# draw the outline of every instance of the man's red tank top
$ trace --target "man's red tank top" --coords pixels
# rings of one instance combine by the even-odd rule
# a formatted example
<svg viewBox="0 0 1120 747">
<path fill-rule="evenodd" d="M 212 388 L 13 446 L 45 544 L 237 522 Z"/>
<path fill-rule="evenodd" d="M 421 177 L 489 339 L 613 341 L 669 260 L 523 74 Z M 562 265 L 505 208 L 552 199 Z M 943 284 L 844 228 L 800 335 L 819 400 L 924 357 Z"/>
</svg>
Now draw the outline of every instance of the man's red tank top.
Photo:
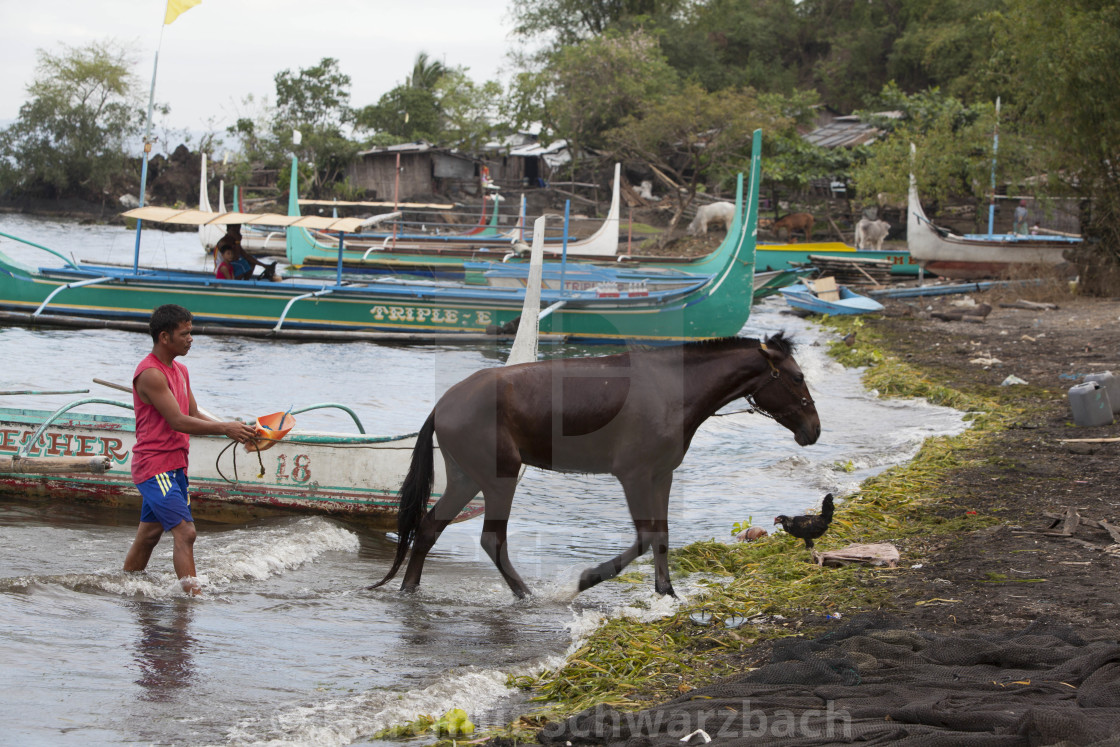
<svg viewBox="0 0 1120 747">
<path fill-rule="evenodd" d="M 133 482 L 138 484 L 160 473 L 188 466 L 189 435 L 172 429 L 164 418 L 153 405 L 142 402 L 135 388 L 136 380 L 143 371 L 154 367 L 163 373 L 181 411 L 189 415 L 189 377 L 186 367 L 174 360 L 171 367 L 166 366 L 153 354 L 149 354 L 140 362 L 133 375 L 133 397 L 136 427 L 136 442 L 132 452 L 131 471 Z"/>
</svg>

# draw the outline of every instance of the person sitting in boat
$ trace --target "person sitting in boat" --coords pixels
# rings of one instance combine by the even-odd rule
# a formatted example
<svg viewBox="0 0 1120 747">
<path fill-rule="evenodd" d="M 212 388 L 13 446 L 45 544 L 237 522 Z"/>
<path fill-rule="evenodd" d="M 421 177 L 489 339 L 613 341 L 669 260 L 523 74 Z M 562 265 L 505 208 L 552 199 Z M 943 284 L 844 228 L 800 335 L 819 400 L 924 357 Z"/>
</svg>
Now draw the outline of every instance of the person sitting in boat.
<svg viewBox="0 0 1120 747">
<path fill-rule="evenodd" d="M 228 244 L 222 248 L 220 253 L 221 261 L 218 266 L 215 273 L 216 278 L 221 279 L 235 279 L 235 270 L 233 264 L 236 257 L 236 251 L 232 245 Z"/>
<path fill-rule="evenodd" d="M 1014 210 L 1012 232 L 1019 235 L 1028 235 L 1028 209 L 1026 200 L 1021 200 L 1018 207 Z"/>
<path fill-rule="evenodd" d="M 215 252 L 217 257 L 222 257 L 226 247 L 232 247 L 234 251 L 234 258 L 231 263 L 233 270 L 233 279 L 248 280 L 253 278 L 254 267 L 260 266 L 263 271 L 260 277 L 264 279 L 273 279 L 275 275 L 275 263 L 267 264 L 262 262 L 244 250 L 241 244 L 241 235 L 240 224 L 229 224 L 227 228 L 227 233 L 215 244 Z"/>
</svg>

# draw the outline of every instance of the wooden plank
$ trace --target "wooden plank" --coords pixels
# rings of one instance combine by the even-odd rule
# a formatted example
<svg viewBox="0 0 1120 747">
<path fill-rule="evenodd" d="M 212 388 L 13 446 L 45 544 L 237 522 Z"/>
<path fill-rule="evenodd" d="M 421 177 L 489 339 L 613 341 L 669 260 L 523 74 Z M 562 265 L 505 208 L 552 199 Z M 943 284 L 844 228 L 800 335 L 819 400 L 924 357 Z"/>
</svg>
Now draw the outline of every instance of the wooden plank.
<svg viewBox="0 0 1120 747">
<path fill-rule="evenodd" d="M 854 265 L 860 265 L 870 267 L 880 266 L 889 270 L 893 264 L 890 260 L 870 258 L 814 255 L 811 254 L 807 256 L 811 262 L 823 261 Z"/>
<path fill-rule="evenodd" d="M 87 457 L 43 457 L 25 458 L 2 456 L 0 460 L 0 473 L 17 474 L 60 474 L 85 473 L 102 474 L 107 471 L 110 465 L 110 460 L 108 456 Z"/>
<path fill-rule="evenodd" d="M 1106 520 L 1102 520 L 1096 523 L 1107 532 L 1108 532 L 1114 542 L 1120 544 L 1120 528 L 1112 524 Z"/>
<path fill-rule="evenodd" d="M 1081 520 L 1077 511 L 1072 507 L 1067 507 L 1065 513 L 1051 524 L 1051 530 L 1043 533 L 1049 536 L 1071 537 L 1079 524 Z"/>
</svg>

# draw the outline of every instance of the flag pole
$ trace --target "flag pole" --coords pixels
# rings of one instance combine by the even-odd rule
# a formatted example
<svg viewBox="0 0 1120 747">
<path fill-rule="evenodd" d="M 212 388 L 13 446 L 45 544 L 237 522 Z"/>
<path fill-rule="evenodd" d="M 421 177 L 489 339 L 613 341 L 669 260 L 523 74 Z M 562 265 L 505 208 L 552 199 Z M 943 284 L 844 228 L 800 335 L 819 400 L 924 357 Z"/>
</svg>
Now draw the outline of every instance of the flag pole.
<svg viewBox="0 0 1120 747">
<path fill-rule="evenodd" d="M 142 170 L 139 197 L 139 207 L 143 207 L 145 203 L 146 182 L 148 171 L 148 161 L 152 147 L 151 140 L 151 130 L 155 87 L 158 68 L 158 56 L 162 43 L 163 31 L 166 24 L 162 24 L 159 40 L 154 58 L 153 70 L 148 103 L 144 136 Z M 138 274 L 140 246 L 142 225 L 142 220 L 138 219 L 136 230 L 133 270 L 134 274 Z"/>
</svg>

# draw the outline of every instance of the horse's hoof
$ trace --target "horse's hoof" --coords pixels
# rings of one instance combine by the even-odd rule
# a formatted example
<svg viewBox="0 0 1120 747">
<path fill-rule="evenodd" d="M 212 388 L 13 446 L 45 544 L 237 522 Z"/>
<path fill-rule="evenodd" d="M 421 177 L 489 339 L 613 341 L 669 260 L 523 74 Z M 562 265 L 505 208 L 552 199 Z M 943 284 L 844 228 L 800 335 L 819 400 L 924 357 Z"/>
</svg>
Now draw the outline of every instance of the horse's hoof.
<svg viewBox="0 0 1120 747">
<path fill-rule="evenodd" d="M 588 569 L 581 574 L 578 586 L 578 591 L 582 592 L 598 584 L 602 581 L 602 576 L 593 569 Z"/>
<path fill-rule="evenodd" d="M 677 596 L 670 582 L 663 584 L 659 583 L 655 583 L 655 591 L 660 594 L 671 596 L 677 599 Z"/>
<path fill-rule="evenodd" d="M 413 594 L 418 592 L 419 588 L 419 584 L 402 584 L 399 591 L 403 594 Z"/>
</svg>

